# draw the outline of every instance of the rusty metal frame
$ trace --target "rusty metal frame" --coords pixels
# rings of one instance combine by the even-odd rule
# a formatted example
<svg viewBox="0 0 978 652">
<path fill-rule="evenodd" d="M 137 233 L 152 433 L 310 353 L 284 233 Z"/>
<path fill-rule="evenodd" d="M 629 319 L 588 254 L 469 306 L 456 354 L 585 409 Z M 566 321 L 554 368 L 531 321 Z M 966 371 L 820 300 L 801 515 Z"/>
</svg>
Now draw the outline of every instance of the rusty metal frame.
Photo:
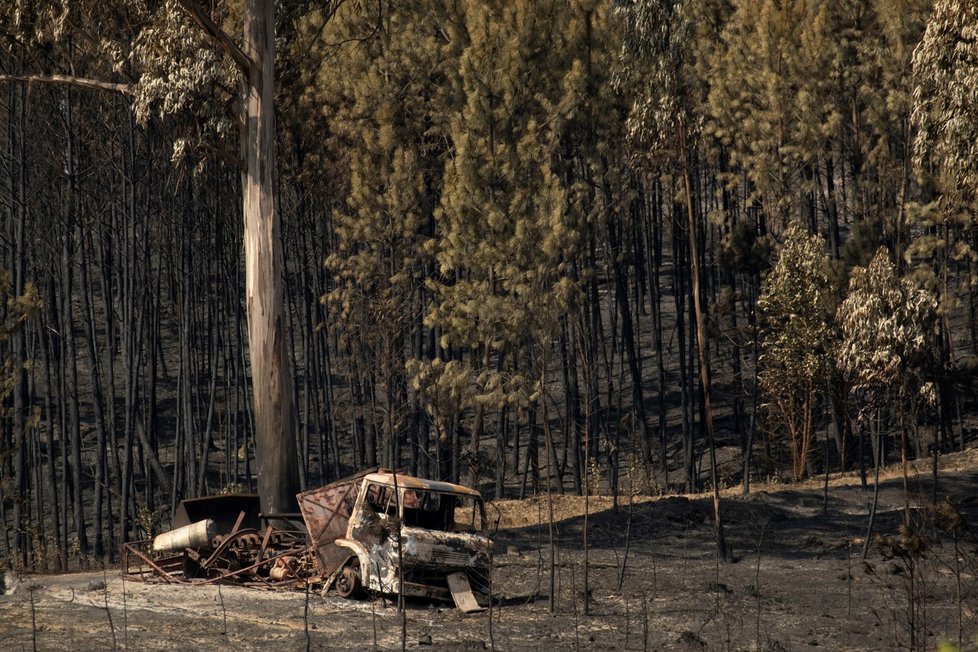
<svg viewBox="0 0 978 652">
<path fill-rule="evenodd" d="M 309 550 L 307 545 L 302 547 L 283 551 L 275 555 L 270 556 L 247 567 L 223 574 L 217 577 L 211 578 L 197 583 L 206 585 L 226 580 L 244 573 L 253 571 L 276 560 L 281 557 L 298 555 Z"/>
<path fill-rule="evenodd" d="M 164 569 L 136 547 L 136 543 L 150 543 L 147 541 L 141 541 L 141 542 L 127 543 L 123 545 L 123 558 L 122 563 L 123 569 L 123 573 L 127 575 L 129 579 L 145 580 L 146 571 L 142 570 L 141 565 L 139 572 L 133 572 L 130 567 L 130 555 L 133 555 L 152 569 L 160 580 L 167 583 L 178 583 L 184 581 Z"/>
</svg>

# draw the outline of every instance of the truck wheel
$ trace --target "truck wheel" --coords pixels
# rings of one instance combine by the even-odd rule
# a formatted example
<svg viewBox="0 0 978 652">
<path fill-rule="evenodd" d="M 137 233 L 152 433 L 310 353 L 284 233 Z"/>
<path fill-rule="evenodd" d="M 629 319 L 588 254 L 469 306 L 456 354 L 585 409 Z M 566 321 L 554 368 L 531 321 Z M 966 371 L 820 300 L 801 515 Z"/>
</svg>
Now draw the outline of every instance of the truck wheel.
<svg viewBox="0 0 978 652">
<path fill-rule="evenodd" d="M 363 589 L 360 577 L 358 560 L 354 559 L 344 567 L 336 579 L 334 585 L 338 594 L 344 598 L 355 598 L 363 595 Z"/>
</svg>

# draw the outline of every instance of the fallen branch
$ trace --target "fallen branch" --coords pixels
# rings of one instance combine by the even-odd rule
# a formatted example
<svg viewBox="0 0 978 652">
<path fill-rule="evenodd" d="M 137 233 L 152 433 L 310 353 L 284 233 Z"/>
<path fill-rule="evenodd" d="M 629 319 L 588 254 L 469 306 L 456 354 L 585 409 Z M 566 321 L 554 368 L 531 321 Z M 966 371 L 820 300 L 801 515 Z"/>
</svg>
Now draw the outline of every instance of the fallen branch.
<svg viewBox="0 0 978 652">
<path fill-rule="evenodd" d="M 129 84 L 115 83 L 58 74 L 46 75 L 0 75 L 0 83 L 19 82 L 31 84 L 36 83 L 46 84 L 67 85 L 98 90 L 113 92 L 128 96 L 133 96 L 133 89 Z"/>
</svg>

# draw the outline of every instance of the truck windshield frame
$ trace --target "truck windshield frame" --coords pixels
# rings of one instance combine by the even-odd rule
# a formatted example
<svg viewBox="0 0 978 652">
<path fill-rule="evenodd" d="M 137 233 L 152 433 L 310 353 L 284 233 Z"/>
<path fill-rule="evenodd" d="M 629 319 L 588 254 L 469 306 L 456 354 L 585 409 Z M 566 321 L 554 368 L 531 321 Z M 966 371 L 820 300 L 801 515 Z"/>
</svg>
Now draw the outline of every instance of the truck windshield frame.
<svg viewBox="0 0 978 652">
<path fill-rule="evenodd" d="M 400 501 L 400 517 L 405 526 L 445 532 L 464 533 L 485 533 L 487 526 L 484 503 L 480 497 L 459 493 L 437 491 L 425 488 L 399 487 Z M 394 487 L 386 484 L 369 482 L 366 489 L 365 504 L 379 515 L 388 517 L 397 512 L 397 507 L 394 503 Z"/>
</svg>

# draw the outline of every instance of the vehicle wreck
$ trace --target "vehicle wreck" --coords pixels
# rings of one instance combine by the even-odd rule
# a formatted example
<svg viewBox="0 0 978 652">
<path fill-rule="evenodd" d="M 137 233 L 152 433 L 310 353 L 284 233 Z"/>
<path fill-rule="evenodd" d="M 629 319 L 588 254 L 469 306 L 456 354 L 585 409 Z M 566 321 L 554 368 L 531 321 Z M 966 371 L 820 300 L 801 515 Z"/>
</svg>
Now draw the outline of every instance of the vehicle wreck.
<svg viewBox="0 0 978 652">
<path fill-rule="evenodd" d="M 336 482 L 321 488 L 298 494 L 299 506 L 307 528 L 317 562 L 324 575 L 326 589 L 333 587 L 340 596 L 353 597 L 364 591 L 380 594 L 423 597 L 455 602 L 460 609 L 471 611 L 479 609 L 474 590 L 488 597 L 491 546 L 483 501 L 478 491 L 462 486 L 380 470 Z"/>
<path fill-rule="evenodd" d="M 392 596 L 397 594 L 453 602 L 464 612 L 481 611 L 477 594 L 488 600 L 491 547 L 484 504 L 480 492 L 463 486 L 419 478 L 383 469 L 373 469 L 297 495 L 300 514 L 259 514 L 257 495 L 214 496 L 184 500 L 174 515 L 171 530 L 152 539 L 124 544 L 123 571 L 130 580 L 206 583 L 229 582 L 271 588 L 317 585 L 348 598 L 368 594 Z"/>
</svg>

